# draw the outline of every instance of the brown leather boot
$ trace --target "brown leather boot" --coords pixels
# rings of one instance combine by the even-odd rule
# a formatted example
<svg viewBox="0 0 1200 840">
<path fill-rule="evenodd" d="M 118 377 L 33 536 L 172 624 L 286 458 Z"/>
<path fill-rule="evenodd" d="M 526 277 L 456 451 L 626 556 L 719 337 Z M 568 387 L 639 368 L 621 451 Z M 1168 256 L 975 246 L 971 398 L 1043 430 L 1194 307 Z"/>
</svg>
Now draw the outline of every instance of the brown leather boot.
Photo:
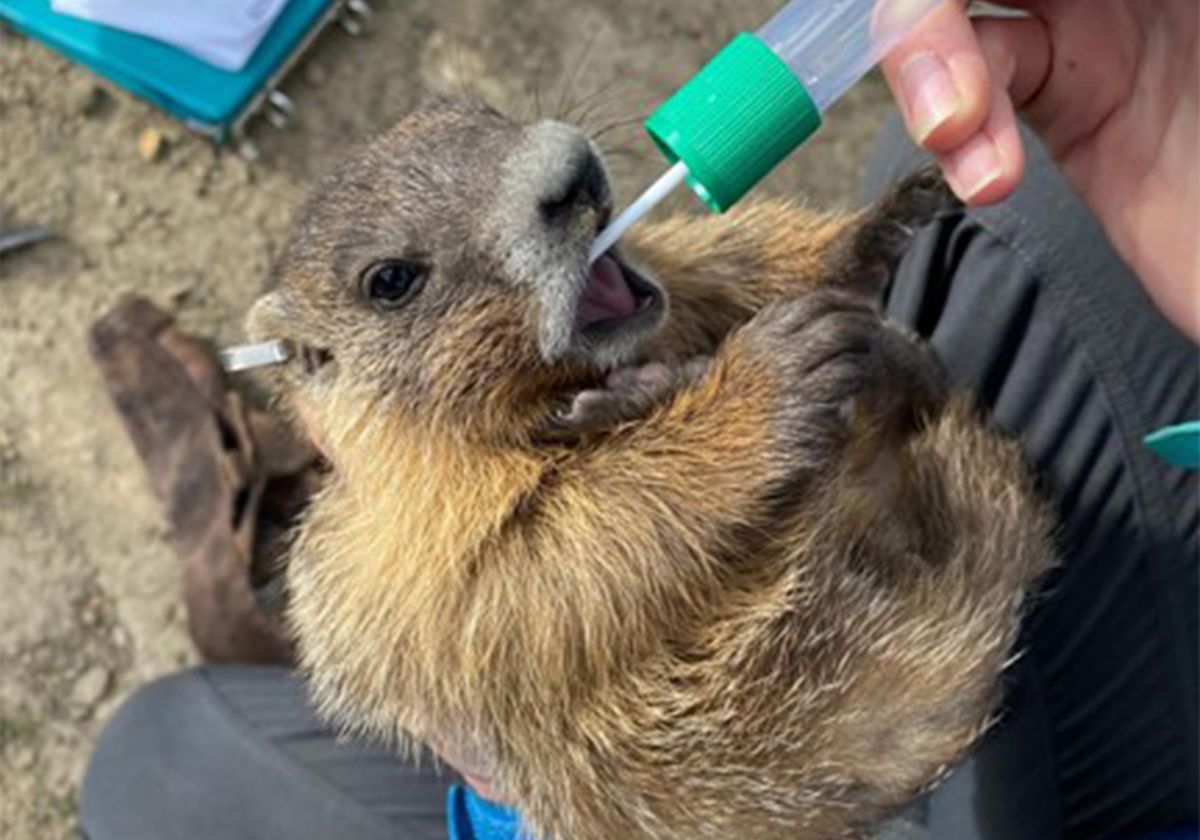
<svg viewBox="0 0 1200 840">
<path fill-rule="evenodd" d="M 287 532 L 321 482 L 320 456 L 310 444 L 297 439 L 282 421 L 250 406 L 240 394 L 229 389 L 212 352 L 204 343 L 177 330 L 171 317 L 144 298 L 129 296 L 91 326 L 90 351 L 148 473 L 157 496 L 164 502 L 173 546 L 185 565 L 185 597 L 190 635 L 204 660 L 291 663 L 294 651 L 281 622 L 283 557 Z"/>
</svg>

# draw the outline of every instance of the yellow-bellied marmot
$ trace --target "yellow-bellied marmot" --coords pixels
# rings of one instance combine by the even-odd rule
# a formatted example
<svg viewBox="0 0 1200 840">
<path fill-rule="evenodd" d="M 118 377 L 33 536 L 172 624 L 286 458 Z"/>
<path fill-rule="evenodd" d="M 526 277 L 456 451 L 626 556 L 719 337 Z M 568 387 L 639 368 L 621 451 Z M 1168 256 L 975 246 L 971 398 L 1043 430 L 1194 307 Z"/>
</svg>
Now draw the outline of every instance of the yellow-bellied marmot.
<svg viewBox="0 0 1200 840">
<path fill-rule="evenodd" d="M 282 380 L 288 403 L 328 456 L 334 472 L 299 529 L 289 573 L 300 656 L 323 710 L 345 726 L 394 739 L 463 744 L 488 764 L 535 830 L 556 838 L 844 837 L 906 801 L 962 755 L 987 720 L 1027 590 L 1052 561 L 1049 518 L 1033 493 L 1016 448 L 987 430 L 965 398 L 949 395 L 925 349 L 883 322 L 875 304 L 908 230 L 938 208 L 944 195 L 932 177 L 919 177 L 859 215 L 822 216 L 782 202 L 750 203 L 722 218 L 676 218 L 646 227 L 589 269 L 586 252 L 612 206 L 607 175 L 590 140 L 560 123 L 518 124 L 480 104 L 445 101 L 423 108 L 353 156 L 315 191 L 277 268 L 277 283 L 249 317 L 252 335 L 290 340 L 303 349 Z"/>
</svg>

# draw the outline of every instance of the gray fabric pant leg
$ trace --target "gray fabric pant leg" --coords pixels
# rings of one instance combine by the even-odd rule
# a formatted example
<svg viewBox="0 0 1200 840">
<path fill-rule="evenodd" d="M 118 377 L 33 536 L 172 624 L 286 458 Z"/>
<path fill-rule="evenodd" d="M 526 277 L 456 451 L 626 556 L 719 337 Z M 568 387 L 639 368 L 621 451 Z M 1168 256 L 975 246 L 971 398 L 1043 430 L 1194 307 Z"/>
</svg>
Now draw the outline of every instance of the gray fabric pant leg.
<svg viewBox="0 0 1200 840">
<path fill-rule="evenodd" d="M 340 740 L 315 717 L 302 682 L 285 668 L 223 665 L 201 667 L 156 681 L 138 690 L 120 709 L 102 735 L 90 761 L 81 793 L 81 826 L 88 840 L 382 840 L 441 840 L 447 836 L 443 806 L 450 779 L 437 774 L 427 761 L 421 769 L 404 764 L 386 750 Z"/>
<path fill-rule="evenodd" d="M 927 801 L 927 834 L 937 840 L 1038 840 L 1140 836 L 1165 827 L 1196 824 L 1198 780 L 1198 566 L 1200 562 L 1200 478 L 1156 460 L 1141 444 L 1142 435 L 1162 425 L 1200 418 L 1200 351 L 1158 315 L 1135 278 L 1110 248 L 1097 224 L 1061 178 L 1034 137 L 1026 133 L 1029 170 L 1016 196 L 997 207 L 954 214 L 922 230 L 902 261 L 885 303 L 888 314 L 926 337 L 955 382 L 974 391 L 999 426 L 1019 439 L 1060 519 L 1061 569 L 1048 581 L 1022 635 L 1023 656 L 1010 672 L 1000 720 L 968 761 Z M 867 179 L 874 195 L 925 160 L 894 121 L 886 131 Z"/>
</svg>

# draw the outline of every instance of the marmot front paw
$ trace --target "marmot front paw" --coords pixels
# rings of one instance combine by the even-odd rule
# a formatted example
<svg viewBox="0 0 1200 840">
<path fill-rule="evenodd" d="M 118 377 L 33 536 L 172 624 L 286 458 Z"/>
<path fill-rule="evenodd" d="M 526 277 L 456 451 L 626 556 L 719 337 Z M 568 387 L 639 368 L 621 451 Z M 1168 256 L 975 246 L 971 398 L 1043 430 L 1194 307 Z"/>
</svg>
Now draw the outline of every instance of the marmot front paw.
<svg viewBox="0 0 1200 840">
<path fill-rule="evenodd" d="M 865 386 L 882 324 L 880 317 L 867 300 L 856 294 L 829 289 L 819 290 L 765 307 L 734 336 L 735 352 L 748 354 L 756 365 L 765 364 L 784 401 L 793 404 L 792 409 L 809 416 L 823 407 L 838 409 Z"/>
<path fill-rule="evenodd" d="M 671 366 L 657 361 L 638 366 L 617 369 L 607 375 L 603 387 L 587 389 L 576 394 L 569 405 L 553 418 L 547 433 L 550 438 L 576 437 L 611 429 L 618 425 L 643 418 L 656 406 L 665 402 L 676 392 L 700 380 L 711 365 L 711 357 L 698 357 L 681 365 Z"/>
<path fill-rule="evenodd" d="M 940 405 L 946 394 L 941 370 L 923 345 L 889 324 L 867 299 L 853 292 L 823 289 L 766 307 L 735 335 L 733 349 L 771 379 L 778 404 L 781 434 L 794 439 L 794 446 L 822 464 L 836 454 L 855 432 L 853 420 L 869 416 L 868 425 L 879 429 L 898 421 L 906 425 Z"/>
</svg>

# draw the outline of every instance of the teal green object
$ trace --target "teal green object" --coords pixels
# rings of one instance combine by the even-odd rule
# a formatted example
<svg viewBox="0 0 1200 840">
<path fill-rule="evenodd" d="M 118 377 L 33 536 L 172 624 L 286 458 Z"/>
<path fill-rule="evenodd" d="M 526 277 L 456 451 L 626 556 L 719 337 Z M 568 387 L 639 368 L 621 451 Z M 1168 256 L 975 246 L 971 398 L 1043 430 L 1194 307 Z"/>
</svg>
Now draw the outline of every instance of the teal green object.
<svg viewBox="0 0 1200 840">
<path fill-rule="evenodd" d="M 31 37 L 39 40 L 185 121 L 193 128 L 219 139 L 225 139 L 235 119 L 276 73 L 298 45 L 322 19 L 334 0 L 289 0 L 242 71 L 230 72 L 214 67 L 174 47 L 152 39 L 53 12 L 48 0 L 0 0 L 0 20 Z"/>
<path fill-rule="evenodd" d="M 724 212 L 821 126 L 821 115 L 805 87 L 786 64 L 754 34 L 742 33 L 648 119 L 645 128 L 673 164 L 681 160 L 689 169 L 688 184 L 715 211 Z"/>
<path fill-rule="evenodd" d="M 1193 421 L 1162 428 L 1146 436 L 1143 441 L 1148 448 L 1160 457 L 1173 465 L 1194 470 L 1200 470 L 1200 421 Z"/>
</svg>

